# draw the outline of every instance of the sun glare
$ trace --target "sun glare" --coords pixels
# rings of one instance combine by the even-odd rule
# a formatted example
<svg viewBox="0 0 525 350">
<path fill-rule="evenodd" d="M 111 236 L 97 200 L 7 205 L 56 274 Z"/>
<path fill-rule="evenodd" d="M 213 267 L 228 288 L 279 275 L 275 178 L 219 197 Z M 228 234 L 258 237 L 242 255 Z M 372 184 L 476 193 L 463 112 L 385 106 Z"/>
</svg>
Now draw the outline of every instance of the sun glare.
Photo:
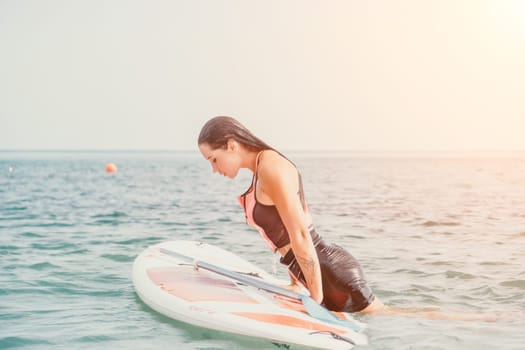
<svg viewBox="0 0 525 350">
<path fill-rule="evenodd" d="M 521 0 L 504 0 L 498 1 L 490 0 L 485 2 L 486 6 L 485 7 L 488 17 L 493 19 L 495 24 L 506 34 L 514 37 L 518 36 L 525 40 L 525 1 Z"/>
</svg>

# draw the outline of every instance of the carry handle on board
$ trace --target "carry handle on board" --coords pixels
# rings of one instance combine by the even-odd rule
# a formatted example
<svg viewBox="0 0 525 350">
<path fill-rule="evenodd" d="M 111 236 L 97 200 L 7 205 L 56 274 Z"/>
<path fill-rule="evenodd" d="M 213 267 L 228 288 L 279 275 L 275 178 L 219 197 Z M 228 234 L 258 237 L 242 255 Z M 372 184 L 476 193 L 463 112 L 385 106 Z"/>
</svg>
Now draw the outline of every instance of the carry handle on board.
<svg viewBox="0 0 525 350">
<path fill-rule="evenodd" d="M 362 327 L 360 325 L 349 320 L 340 319 L 331 312 L 315 301 L 309 296 L 286 289 L 261 280 L 250 277 L 237 272 L 226 269 L 203 261 L 195 260 L 185 255 L 164 248 L 160 248 L 160 252 L 179 259 L 203 269 L 219 274 L 266 291 L 281 295 L 289 298 L 301 301 L 309 315 L 319 320 L 345 327 L 357 332 L 361 331 Z"/>
</svg>

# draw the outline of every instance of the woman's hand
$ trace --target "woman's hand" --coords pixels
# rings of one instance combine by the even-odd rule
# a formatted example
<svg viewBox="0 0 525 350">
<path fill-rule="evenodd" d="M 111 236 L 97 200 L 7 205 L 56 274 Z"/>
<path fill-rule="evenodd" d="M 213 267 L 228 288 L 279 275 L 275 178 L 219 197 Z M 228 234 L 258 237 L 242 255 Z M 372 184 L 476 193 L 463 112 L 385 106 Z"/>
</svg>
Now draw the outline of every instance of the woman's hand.
<svg viewBox="0 0 525 350">
<path fill-rule="evenodd" d="M 304 294 L 305 295 L 310 296 L 310 293 L 308 289 L 289 272 L 290 279 L 290 283 L 291 284 L 282 286 L 282 287 L 300 294 Z"/>
</svg>

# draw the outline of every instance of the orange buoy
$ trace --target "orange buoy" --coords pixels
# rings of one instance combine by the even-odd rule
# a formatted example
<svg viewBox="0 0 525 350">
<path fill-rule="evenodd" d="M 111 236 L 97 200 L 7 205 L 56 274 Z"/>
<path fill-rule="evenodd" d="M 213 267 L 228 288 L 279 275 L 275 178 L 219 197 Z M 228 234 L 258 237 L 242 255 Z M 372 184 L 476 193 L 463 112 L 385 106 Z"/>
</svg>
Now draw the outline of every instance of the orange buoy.
<svg viewBox="0 0 525 350">
<path fill-rule="evenodd" d="M 109 173 L 115 173 L 117 172 L 117 168 L 115 164 L 111 163 L 107 163 L 106 166 L 106 172 Z"/>
</svg>

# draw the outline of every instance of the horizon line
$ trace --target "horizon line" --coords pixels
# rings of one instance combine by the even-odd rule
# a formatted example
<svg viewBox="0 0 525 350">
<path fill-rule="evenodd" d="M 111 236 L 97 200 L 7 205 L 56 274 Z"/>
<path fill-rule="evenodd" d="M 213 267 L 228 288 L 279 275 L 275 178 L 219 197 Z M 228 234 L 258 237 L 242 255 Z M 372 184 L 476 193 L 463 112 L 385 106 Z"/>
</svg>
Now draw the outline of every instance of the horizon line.
<svg viewBox="0 0 525 350">
<path fill-rule="evenodd" d="M 365 150 L 355 149 L 286 149 L 282 152 L 298 152 L 321 153 L 331 152 L 338 153 L 496 153 L 500 152 L 511 153 L 521 153 L 525 152 L 525 149 L 424 149 L 416 150 L 400 149 L 396 150 L 376 149 Z M 61 152 L 66 153 L 72 153 L 76 152 L 81 153 L 106 153 L 110 152 L 133 153 L 159 153 L 182 152 L 192 152 L 199 153 L 198 149 L 59 149 L 0 149 L 0 152 L 11 153 L 21 152 L 36 153 L 57 153 Z"/>
</svg>

